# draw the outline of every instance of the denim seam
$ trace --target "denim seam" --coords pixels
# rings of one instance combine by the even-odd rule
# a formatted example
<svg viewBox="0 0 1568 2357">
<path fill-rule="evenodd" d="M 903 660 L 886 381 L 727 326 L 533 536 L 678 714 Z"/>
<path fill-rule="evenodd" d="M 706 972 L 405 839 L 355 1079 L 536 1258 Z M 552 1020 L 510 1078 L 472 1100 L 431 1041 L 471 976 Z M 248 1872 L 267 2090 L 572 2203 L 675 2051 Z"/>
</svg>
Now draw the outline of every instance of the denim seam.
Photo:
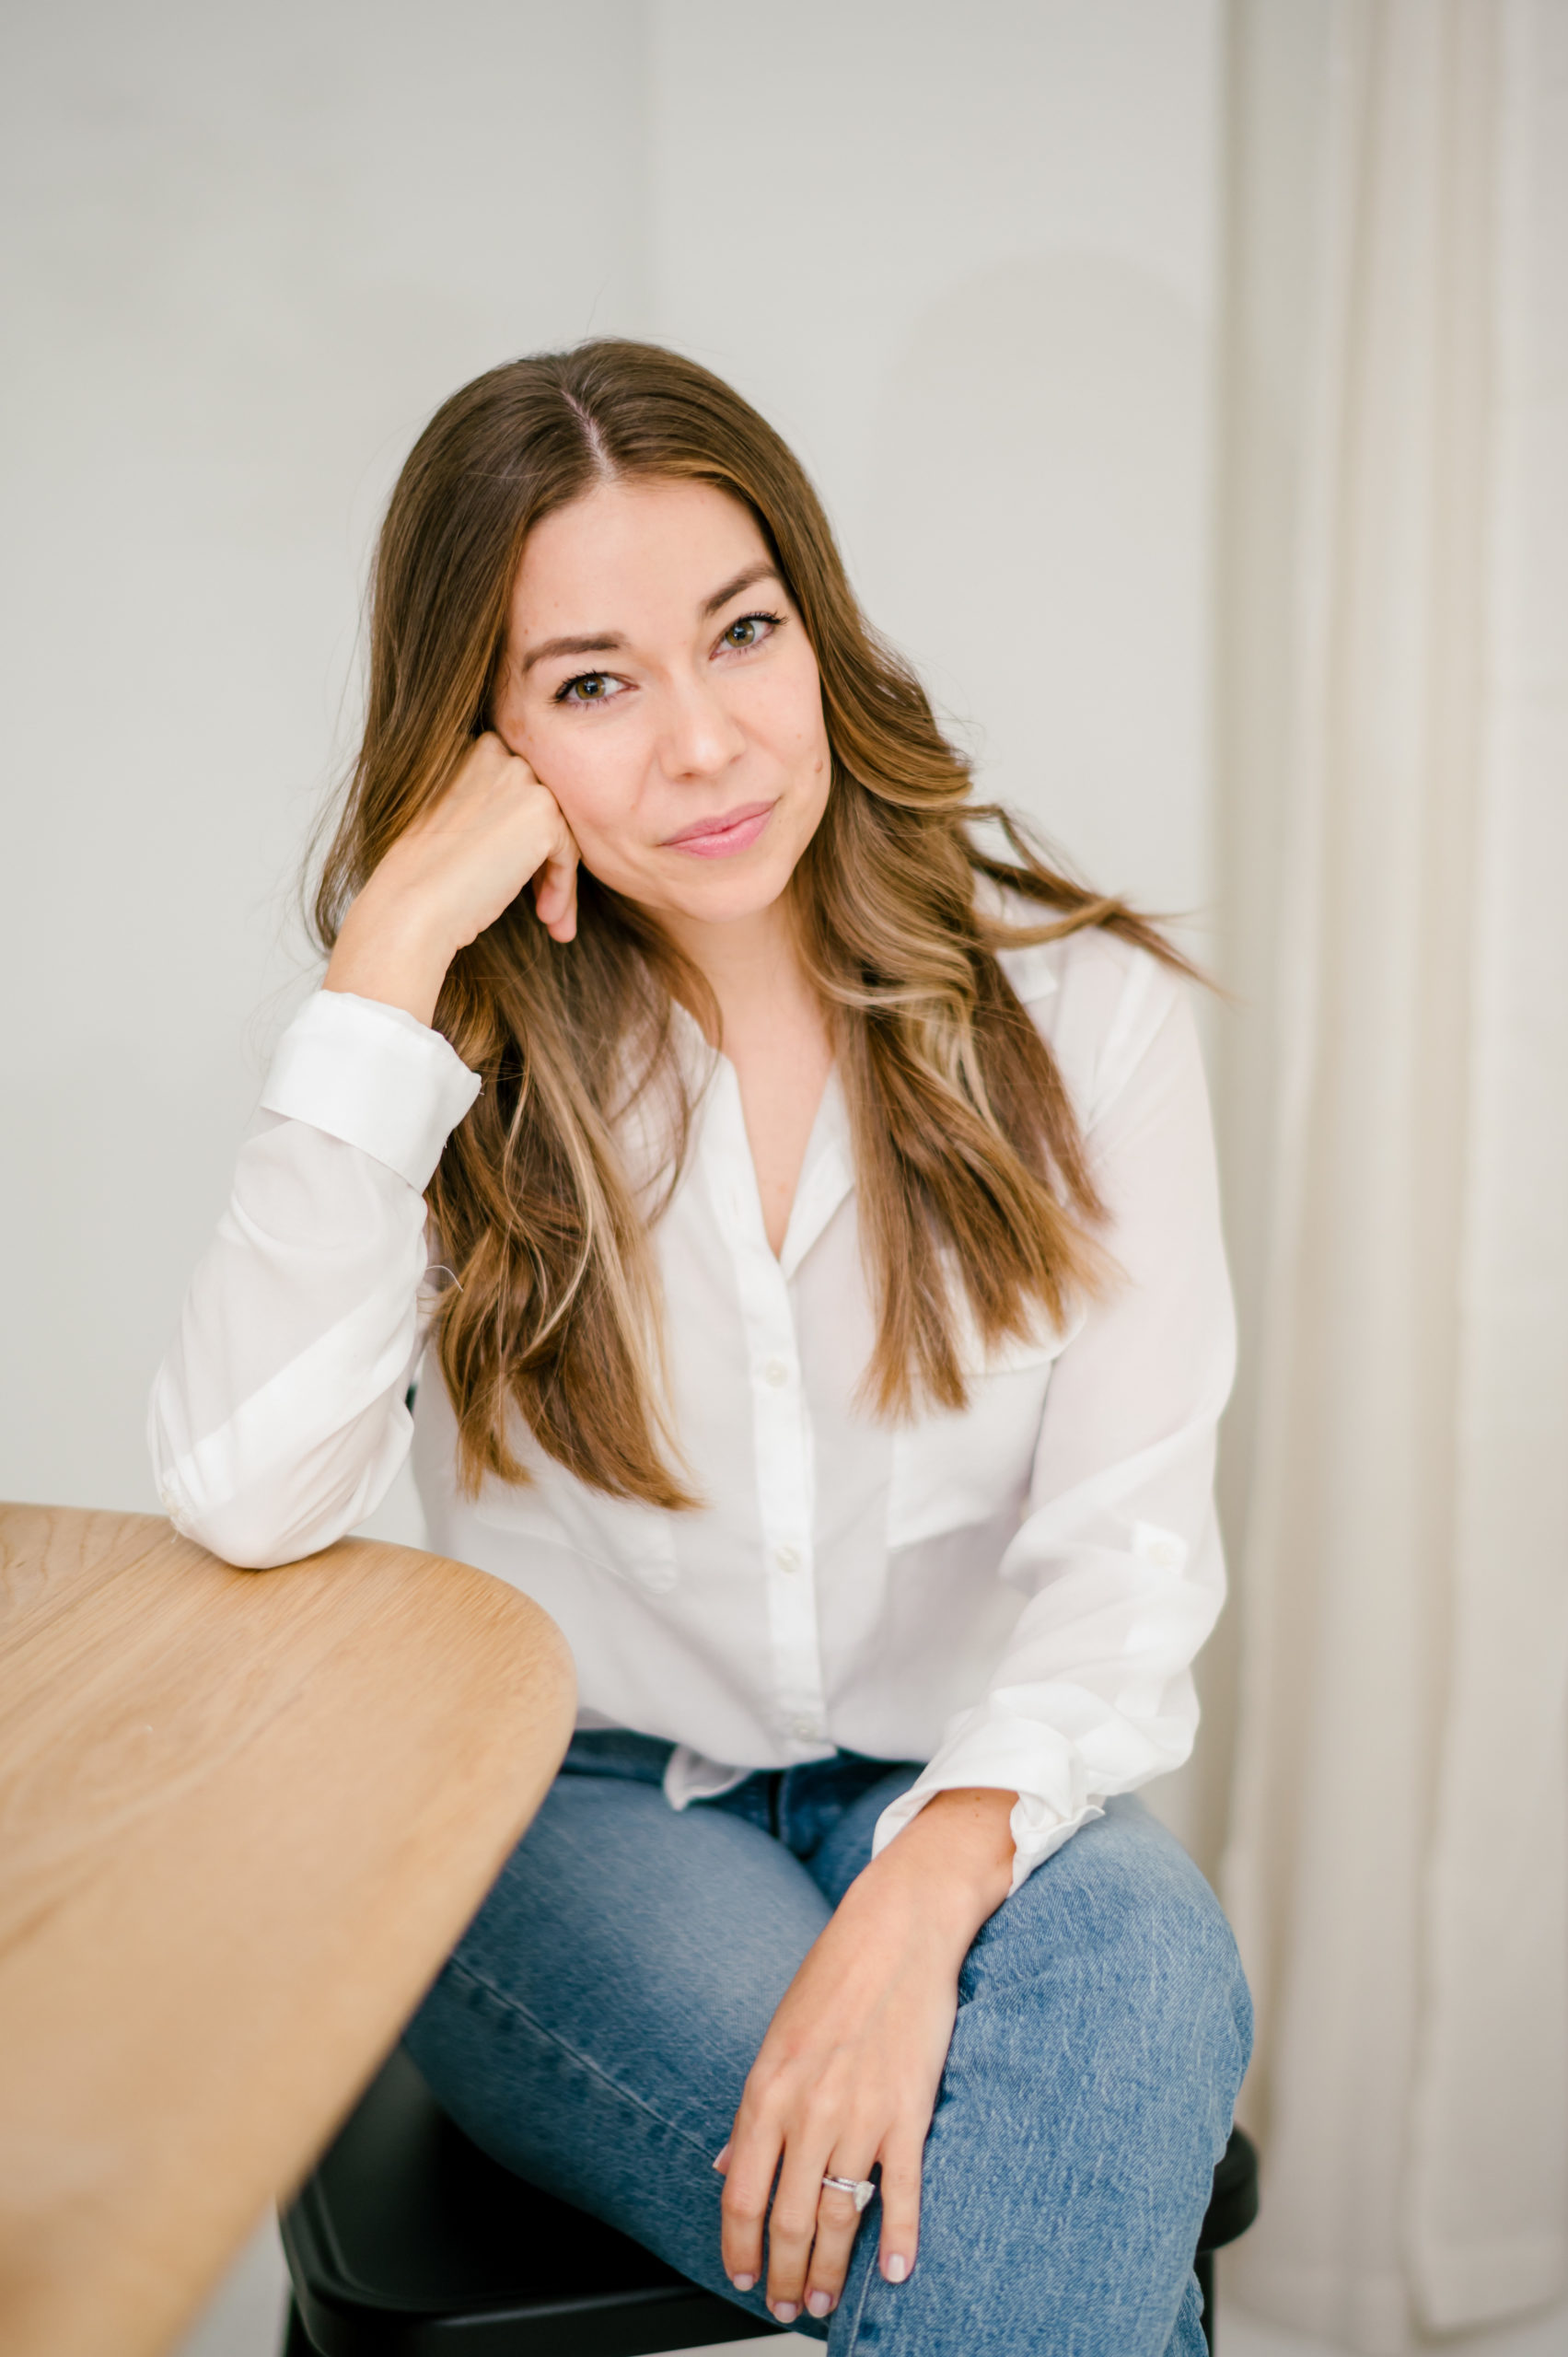
<svg viewBox="0 0 1568 2357">
<path fill-rule="evenodd" d="M 669 2133 L 675 2134 L 706 2159 L 705 2142 L 662 2116 L 644 2097 L 616 2082 L 599 2064 L 545 2025 L 514 1997 L 501 1990 L 455 1957 L 448 1959 L 447 1970 L 482 1991 L 520 2020 L 527 2023 L 537 2035 L 562 2052 L 620 2099 L 634 2107 Z"/>
</svg>

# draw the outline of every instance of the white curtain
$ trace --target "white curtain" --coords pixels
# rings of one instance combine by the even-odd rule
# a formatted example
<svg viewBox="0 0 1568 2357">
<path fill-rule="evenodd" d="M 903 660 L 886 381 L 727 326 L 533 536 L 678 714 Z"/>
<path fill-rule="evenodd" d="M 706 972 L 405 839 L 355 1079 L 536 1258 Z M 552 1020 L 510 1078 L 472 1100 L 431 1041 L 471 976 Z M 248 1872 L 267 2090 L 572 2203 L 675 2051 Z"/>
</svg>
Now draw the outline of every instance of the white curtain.
<svg viewBox="0 0 1568 2357">
<path fill-rule="evenodd" d="M 1568 2286 L 1568 8 L 1563 0 L 1236 0 L 1230 13 L 1228 329 L 1224 363 L 1220 851 L 1228 974 L 1238 998 L 1222 1050 L 1221 1104 L 1249 1374 L 1228 1434 L 1225 1500 L 1240 1590 L 1235 1764 L 1222 1883 L 1260 2003 L 1260 2050 L 1243 2106 L 1265 2149 L 1265 2209 L 1232 2274 L 1250 2305 L 1356 2350 L 1391 2352 L 1558 2298 Z"/>
</svg>

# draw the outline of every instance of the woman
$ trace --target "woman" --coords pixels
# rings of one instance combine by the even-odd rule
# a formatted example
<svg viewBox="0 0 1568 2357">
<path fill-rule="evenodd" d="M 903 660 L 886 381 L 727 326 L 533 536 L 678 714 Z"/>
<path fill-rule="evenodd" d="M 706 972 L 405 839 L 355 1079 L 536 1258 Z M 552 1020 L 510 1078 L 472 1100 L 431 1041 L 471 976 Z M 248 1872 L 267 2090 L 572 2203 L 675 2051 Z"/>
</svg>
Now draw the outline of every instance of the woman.
<svg viewBox="0 0 1568 2357">
<path fill-rule="evenodd" d="M 525 1587 L 564 1629 L 581 1673 L 580 1729 L 551 1795 L 406 2034 L 441 2101 L 500 2160 L 632 2233 L 691 2277 L 847 2351 L 1193 2352 L 1202 2347 L 1191 2258 L 1249 2046 L 1249 2003 L 1227 1930 L 1202 1881 L 1130 1793 L 1187 1755 L 1196 1714 L 1189 1667 L 1223 1591 L 1209 1488 L 1233 1346 L 1202 1080 L 1178 958 L 1144 921 L 1050 871 L 998 813 L 981 814 L 916 681 L 867 630 L 799 464 L 738 396 L 694 365 L 650 346 L 604 342 L 495 369 L 448 401 L 419 440 L 392 498 L 376 568 L 367 729 L 317 903 L 326 981 L 285 1036 L 220 1228 L 155 1392 L 151 1432 L 166 1504 L 179 1527 L 238 1564 L 277 1564 L 328 1544 L 372 1511 L 412 1446 L 433 1546 Z"/>
</svg>

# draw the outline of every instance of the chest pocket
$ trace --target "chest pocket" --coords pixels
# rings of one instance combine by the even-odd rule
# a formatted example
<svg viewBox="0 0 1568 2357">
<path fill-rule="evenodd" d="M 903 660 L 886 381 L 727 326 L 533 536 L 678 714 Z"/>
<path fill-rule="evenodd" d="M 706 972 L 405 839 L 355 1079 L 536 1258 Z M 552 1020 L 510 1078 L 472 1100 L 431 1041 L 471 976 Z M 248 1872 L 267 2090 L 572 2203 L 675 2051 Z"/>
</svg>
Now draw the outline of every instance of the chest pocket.
<svg viewBox="0 0 1568 2357">
<path fill-rule="evenodd" d="M 674 1585 L 677 1574 L 674 1516 L 639 1501 L 614 1499 L 587 1490 L 552 1464 L 546 1464 L 528 1488 L 487 1481 L 474 1508 L 477 1520 L 517 1538 L 564 1550 L 651 1594 L 663 1594 Z"/>
<path fill-rule="evenodd" d="M 958 1413 L 937 1413 L 896 1428 L 892 1440 L 888 1513 L 888 1546 L 892 1550 L 985 1522 L 1024 1503 L 1042 1421 L 1051 1369 L 1071 1335 L 1059 1333 L 1040 1341 L 1014 1341 L 982 1360 L 970 1353 L 969 1408 Z"/>
</svg>

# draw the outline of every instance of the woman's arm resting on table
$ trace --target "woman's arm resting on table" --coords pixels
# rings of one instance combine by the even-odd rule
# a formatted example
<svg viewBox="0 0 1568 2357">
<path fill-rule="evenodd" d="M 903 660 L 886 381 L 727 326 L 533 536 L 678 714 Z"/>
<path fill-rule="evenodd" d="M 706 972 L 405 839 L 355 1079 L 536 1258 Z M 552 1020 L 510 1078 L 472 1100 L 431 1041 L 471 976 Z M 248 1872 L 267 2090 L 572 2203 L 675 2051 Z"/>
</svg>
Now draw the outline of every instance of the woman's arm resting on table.
<svg viewBox="0 0 1568 2357">
<path fill-rule="evenodd" d="M 239 1154 L 229 1203 L 194 1274 L 151 1397 L 147 1434 L 161 1500 L 176 1527 L 231 1563 L 259 1570 L 330 1545 L 375 1509 L 405 1458 L 412 1426 L 403 1400 L 420 1345 L 420 1295 L 428 1260 L 423 1188 L 449 1130 L 467 1110 L 478 1085 L 444 1040 L 382 1005 L 319 994 L 304 1006 L 280 1044 L 256 1123 Z"/>
<path fill-rule="evenodd" d="M 420 1347 L 419 1294 L 428 1262 L 423 1195 L 451 1131 L 469 1110 L 480 1084 L 429 1024 L 450 958 L 534 879 L 540 920 L 562 941 L 575 930 L 575 850 L 553 799 L 494 736 L 479 738 L 446 794 L 390 849 L 346 914 L 321 993 L 305 1006 L 279 1045 L 257 1124 L 241 1151 L 229 1206 L 193 1280 L 151 1400 L 148 1435 L 164 1506 L 180 1528 L 233 1563 L 260 1569 L 323 1549 L 374 1510 L 406 1457 L 412 1428 L 403 1398 Z"/>
<path fill-rule="evenodd" d="M 904 2281 L 916 2258 L 923 2151 L 956 2017 L 959 1968 L 979 1929 L 1007 1895 L 1012 1875 L 1011 1792 L 948 1790 L 935 1798 L 854 1881 L 805 1960 L 776 2013 L 749 2079 L 726 2156 L 723 2242 L 725 2268 L 740 2289 L 749 2289 L 761 2272 L 763 2226 L 775 2171 L 780 2171 L 768 2236 L 768 2302 L 786 2323 L 804 2305 L 825 2315 L 840 2296 L 858 2221 L 850 2195 L 822 2189 L 825 2175 L 863 2179 L 881 2163 L 881 2265 L 889 2281 Z"/>
</svg>

